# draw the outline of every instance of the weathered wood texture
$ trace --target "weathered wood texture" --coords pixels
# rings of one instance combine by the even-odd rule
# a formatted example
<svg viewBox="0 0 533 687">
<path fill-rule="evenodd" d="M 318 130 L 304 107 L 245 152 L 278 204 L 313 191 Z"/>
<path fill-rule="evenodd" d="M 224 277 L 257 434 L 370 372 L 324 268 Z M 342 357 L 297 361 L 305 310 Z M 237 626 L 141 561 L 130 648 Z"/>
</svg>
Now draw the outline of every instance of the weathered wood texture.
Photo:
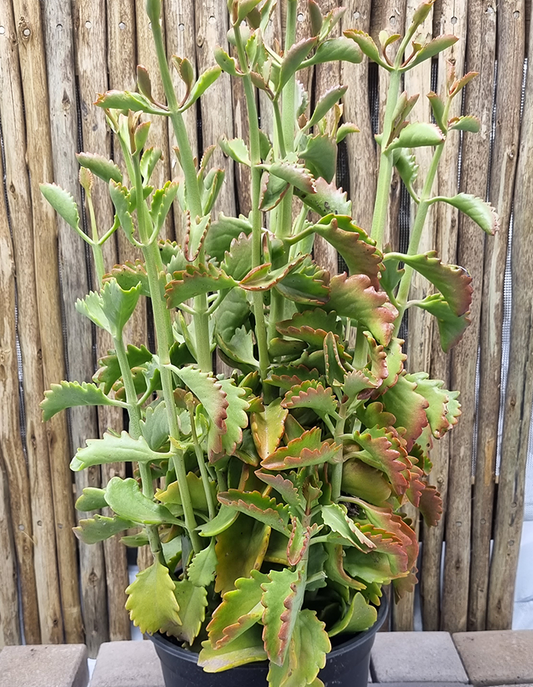
<svg viewBox="0 0 533 687">
<path fill-rule="evenodd" d="M 71 531 L 75 521 L 73 499 L 83 486 L 104 484 L 115 474 L 125 475 L 123 466 L 111 465 L 72 477 L 67 466 L 75 448 L 108 428 L 123 429 L 122 414 L 81 409 L 41 425 L 39 405 L 44 389 L 63 378 L 88 381 L 112 342 L 100 335 L 74 310 L 74 301 L 98 285 L 92 261 L 80 239 L 44 203 L 37 184 L 55 180 L 82 202 L 74 153 L 81 147 L 121 162 L 120 152 L 106 129 L 103 113 L 92 106 L 97 93 L 109 88 L 135 89 L 137 62 L 149 68 L 156 97 L 164 101 L 143 0 L 46 0 L 0 0 L 0 117 L 5 156 L 5 184 L 0 204 L 0 543 L 2 547 L 0 607 L 0 645 L 20 642 L 17 589 L 13 576 L 16 569 L 21 593 L 22 624 L 27 642 L 87 642 L 93 654 L 102 640 L 129 637 L 129 621 L 123 605 L 128 565 L 118 539 L 93 547 L 77 545 Z M 450 135 L 434 191 L 451 196 L 459 190 L 489 198 L 501 215 L 502 227 L 496 238 L 485 238 L 478 227 L 447 205 L 433 206 L 421 250 L 437 246 L 442 259 L 466 266 L 476 289 L 470 314 L 471 326 L 449 358 L 439 352 L 436 330 L 424 313 L 409 313 L 409 366 L 430 372 L 460 390 L 464 416 L 456 429 L 434 448 L 432 478 L 444 497 L 445 515 L 436 529 L 422 528 L 421 589 L 423 625 L 427 630 L 504 628 L 510 625 L 522 515 L 524 477 L 533 382 L 531 356 L 531 255 L 527 207 L 533 177 L 530 160 L 533 143 L 533 76 L 527 83 L 524 118 L 520 129 L 520 99 L 525 51 L 533 61 L 532 40 L 525 42 L 531 3 L 519 0 L 438 1 L 420 34 L 454 33 L 462 40 L 448 53 L 459 74 L 472 69 L 481 73 L 465 90 L 464 113 L 480 116 L 481 134 Z M 298 75 L 313 102 L 339 81 L 348 86 L 342 120 L 354 122 L 362 132 L 346 138 L 349 191 L 357 224 L 370 227 L 378 169 L 373 130 L 378 126 L 376 100 L 384 106 L 389 79 L 365 61 L 361 65 L 319 66 Z M 228 49 L 226 0 L 192 3 L 187 0 L 165 0 L 162 26 L 168 53 L 187 56 L 198 74 L 214 64 L 213 50 L 218 44 Z M 224 76 L 185 117 L 191 147 L 198 157 L 222 135 L 248 137 L 241 85 Z M 401 33 L 419 3 L 415 0 L 316 0 L 324 13 L 343 3 L 347 10 L 337 31 L 358 27 L 377 37 L 380 29 Z M 213 214 L 250 211 L 249 178 L 218 150 L 211 163 L 226 170 L 226 182 Z M 503 288 L 512 204 L 514 209 L 512 252 L 513 303 L 509 373 L 500 408 Z M 427 91 L 445 87 L 446 63 L 441 57 L 406 75 L 404 86 L 408 93 L 421 92 L 413 118 L 428 119 Z M 155 171 L 154 183 L 180 176 L 173 132 L 165 120 L 152 124 L 150 143 L 163 149 L 164 158 Z M 401 184 L 394 176 L 386 239 L 399 248 Z M 120 232 L 105 246 L 105 267 L 137 257 Z M 140 304 L 124 335 L 128 343 L 149 343 L 146 307 Z M 95 183 L 93 196 L 100 233 L 108 228 L 113 214 L 103 183 Z M 413 627 L 413 595 L 406 597 L 393 613 L 393 630 Z M 177 204 L 164 232 L 182 241 L 187 224 Z M 286 2 L 279 3 L 267 32 L 279 36 L 281 48 Z M 297 1 L 297 41 L 309 32 L 306 1 Z M 498 420 L 505 413 L 499 486 L 495 491 Z M 336 254 L 319 242 L 315 256 L 333 272 L 337 269 Z M 272 135 L 272 112 L 263 94 L 259 96 L 262 129 Z M 417 151 L 421 180 L 425 177 L 433 151 Z M 411 297 L 420 298 L 428 292 L 427 281 L 414 279 Z M 402 227 L 414 218 L 415 204 L 402 203 Z M 176 70 L 172 72 L 178 96 L 184 93 Z M 429 334 L 424 345 L 415 348 L 421 329 Z M 149 563 L 148 551 L 140 551 L 141 568 Z M 479 398 L 475 392 L 479 349 Z M 459 97 L 450 115 L 462 112 Z"/>
</svg>

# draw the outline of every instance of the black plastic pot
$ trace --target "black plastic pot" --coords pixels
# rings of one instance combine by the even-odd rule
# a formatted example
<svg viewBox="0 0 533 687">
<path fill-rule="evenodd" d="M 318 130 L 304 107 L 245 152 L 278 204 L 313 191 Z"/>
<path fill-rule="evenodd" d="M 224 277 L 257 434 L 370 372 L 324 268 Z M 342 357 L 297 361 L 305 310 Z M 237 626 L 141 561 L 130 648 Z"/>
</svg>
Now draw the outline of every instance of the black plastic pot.
<svg viewBox="0 0 533 687">
<path fill-rule="evenodd" d="M 263 662 L 252 663 L 218 673 L 206 673 L 197 664 L 197 654 L 185 650 L 177 646 L 163 635 L 157 634 L 149 638 L 153 641 L 161 663 L 166 687 L 264 687 L 267 683 L 266 678 L 268 670 L 267 664 Z M 362 633 L 358 633 L 348 640 L 338 645 L 328 654 L 326 665 L 319 675 L 326 687 L 366 687 L 368 679 L 370 656 L 376 633 L 382 625 L 387 615 L 388 601 L 383 597 L 376 622 L 373 627 Z"/>
</svg>

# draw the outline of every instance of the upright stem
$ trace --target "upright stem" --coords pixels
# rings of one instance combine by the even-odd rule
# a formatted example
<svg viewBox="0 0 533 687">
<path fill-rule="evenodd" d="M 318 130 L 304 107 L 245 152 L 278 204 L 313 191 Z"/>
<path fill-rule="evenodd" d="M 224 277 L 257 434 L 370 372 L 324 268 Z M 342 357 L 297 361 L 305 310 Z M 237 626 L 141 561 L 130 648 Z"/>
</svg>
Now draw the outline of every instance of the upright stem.
<svg viewBox="0 0 533 687">
<path fill-rule="evenodd" d="M 332 502 L 337 502 L 341 496 L 342 474 L 343 463 L 342 460 L 333 466 L 332 473 L 331 488 L 332 486 Z M 336 425 L 334 438 L 340 446 L 339 452 L 342 454 L 343 449 L 342 446 L 342 433 L 343 435 L 346 420 L 344 407 L 341 403 L 339 414 L 339 418 Z"/>
</svg>

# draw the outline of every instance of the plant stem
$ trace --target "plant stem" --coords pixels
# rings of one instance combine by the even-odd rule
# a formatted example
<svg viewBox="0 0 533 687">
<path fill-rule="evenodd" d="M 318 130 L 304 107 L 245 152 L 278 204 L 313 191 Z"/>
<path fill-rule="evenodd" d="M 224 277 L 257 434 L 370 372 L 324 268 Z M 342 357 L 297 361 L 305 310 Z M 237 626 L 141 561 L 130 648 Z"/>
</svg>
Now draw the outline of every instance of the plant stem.
<svg viewBox="0 0 533 687">
<path fill-rule="evenodd" d="M 390 136 L 392 132 L 393 116 L 398 101 L 401 78 L 401 73 L 397 70 L 390 72 L 390 81 L 385 112 L 382 136 L 380 163 L 371 233 L 371 237 L 376 241 L 378 250 L 382 250 L 389 203 L 389 198 L 393 167 L 391 153 L 386 150 L 389 143 Z"/>
<path fill-rule="evenodd" d="M 216 509 L 210 485 L 210 481 L 205 462 L 204 455 L 199 443 L 196 431 L 194 412 L 191 406 L 189 408 L 189 413 L 191 424 L 191 429 L 196 457 L 202 480 L 205 495 L 208 507 L 209 518 L 212 519 L 216 516 Z"/>
<path fill-rule="evenodd" d="M 103 279 L 105 271 L 102 246 L 99 242 L 98 229 L 92 199 L 90 192 L 86 192 L 87 203 L 89 211 L 93 243 L 91 244 L 94 260 L 99 289 L 102 288 Z"/>
<path fill-rule="evenodd" d="M 331 484 L 332 498 L 332 502 L 337 502 L 341 495 L 342 473 L 343 465 L 342 460 L 333 466 Z M 339 418 L 336 425 L 334 438 L 340 445 L 339 451 L 342 457 L 343 450 L 341 437 L 344 433 L 344 429 L 346 421 L 345 410 L 344 406 L 341 404 L 339 411 Z"/>
</svg>

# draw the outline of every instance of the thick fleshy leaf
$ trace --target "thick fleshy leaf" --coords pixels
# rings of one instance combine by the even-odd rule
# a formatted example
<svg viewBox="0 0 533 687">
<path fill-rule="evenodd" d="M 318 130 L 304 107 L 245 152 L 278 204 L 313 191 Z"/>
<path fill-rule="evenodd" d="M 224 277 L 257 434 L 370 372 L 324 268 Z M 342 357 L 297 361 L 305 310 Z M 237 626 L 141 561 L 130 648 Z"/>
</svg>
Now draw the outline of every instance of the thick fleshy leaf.
<svg viewBox="0 0 533 687">
<path fill-rule="evenodd" d="M 283 179 L 273 174 L 266 173 L 262 175 L 260 209 L 267 212 L 276 207 L 280 202 L 289 189 L 290 185 Z"/>
<path fill-rule="evenodd" d="M 250 492 L 243 492 L 235 489 L 231 489 L 226 492 L 219 492 L 218 497 L 219 502 L 228 507 L 233 508 L 255 519 L 288 536 L 290 532 L 288 525 L 289 517 L 288 506 L 276 503 L 276 499 L 263 496 L 258 491 Z"/>
<path fill-rule="evenodd" d="M 169 116 L 168 109 L 157 106 L 150 100 L 146 96 L 136 92 L 112 90 L 98 96 L 95 105 L 105 109 L 130 110 L 133 112 L 143 112 L 149 114 L 164 115 Z"/>
<path fill-rule="evenodd" d="M 208 504 L 203 481 L 201 477 L 192 472 L 188 472 L 186 476 L 186 482 L 190 498 L 194 509 L 200 511 L 208 513 Z M 156 491 L 155 498 L 166 506 L 178 505 L 182 506 L 182 500 L 178 480 L 166 485 L 165 489 Z M 208 486 L 214 501 L 216 501 L 216 487 L 213 481 L 209 479 Z"/>
<path fill-rule="evenodd" d="M 287 548 L 287 558 L 289 565 L 296 566 L 302 559 L 308 550 L 312 533 L 312 528 L 309 526 L 304 526 L 299 518 L 291 517 L 291 531 Z"/>
<path fill-rule="evenodd" d="M 337 157 L 337 147 L 334 142 L 328 135 L 318 134 L 307 138 L 305 149 L 301 151 L 301 156 L 308 168 L 315 178 L 322 177 L 328 182 L 332 181 L 336 173 Z"/>
<path fill-rule="evenodd" d="M 297 186 L 296 193 L 308 207 L 323 217 L 330 214 L 341 215 L 346 216 L 351 215 L 352 207 L 352 203 L 347 197 L 347 193 L 340 188 L 337 188 L 334 182 L 328 183 L 324 178 L 319 178 L 314 181 L 312 193 Z"/>
<path fill-rule="evenodd" d="M 280 162 L 265 166 L 268 172 L 273 175 L 292 185 L 304 193 L 311 194 L 315 192 L 315 181 L 313 177 L 305 167 L 301 165 L 284 162 Z"/>
<path fill-rule="evenodd" d="M 306 310 L 302 312 L 296 312 L 291 319 L 280 322 L 276 325 L 276 329 L 282 334 L 296 338 L 298 338 L 298 331 L 304 327 L 309 327 L 314 330 L 323 330 L 325 333 L 330 331 L 339 336 L 342 335 L 342 326 L 335 313 L 331 312 L 327 313 L 324 309 L 316 308 L 312 310 Z"/>
<path fill-rule="evenodd" d="M 282 474 L 274 474 L 266 472 L 260 469 L 255 472 L 255 474 L 259 479 L 267 484 L 277 491 L 285 502 L 293 509 L 304 511 L 306 506 L 305 501 L 295 487 L 291 480 L 284 478 Z"/>
<path fill-rule="evenodd" d="M 430 41 L 417 53 L 415 57 L 404 69 L 408 70 L 427 60 L 432 58 L 443 51 L 454 45 L 458 40 L 457 36 L 449 35 L 442 35 Z"/>
<path fill-rule="evenodd" d="M 124 327 L 132 315 L 141 294 L 141 285 L 134 286 L 127 290 L 123 289 L 115 279 L 109 279 L 103 286 L 100 293 L 91 292 L 85 299 L 76 301 L 76 309 L 85 315 L 99 326 L 109 332 L 113 338 L 119 338 Z"/>
<path fill-rule="evenodd" d="M 252 330 L 247 330 L 245 326 L 237 328 L 229 340 L 225 341 L 217 331 L 217 343 L 219 347 L 219 352 L 225 361 L 232 367 L 236 367 L 240 369 L 244 372 L 248 372 L 259 369 L 259 362 L 256 358 L 254 352 L 254 346 L 255 342 Z"/>
<path fill-rule="evenodd" d="M 356 592 L 344 616 L 329 630 L 328 635 L 332 637 L 341 633 L 354 634 L 358 632 L 362 632 L 370 628 L 377 621 L 377 609 L 373 606 L 369 605 L 364 597 L 360 592 Z"/>
<path fill-rule="evenodd" d="M 455 207 L 465 214 L 483 229 L 488 234 L 493 235 L 499 228 L 499 219 L 497 214 L 493 207 L 488 203 L 477 197 L 469 194 L 461 193 L 453 197 L 446 197 L 440 196 L 431 200 L 432 203 L 438 201 L 445 202 Z"/>
<path fill-rule="evenodd" d="M 347 90 L 347 86 L 341 86 L 337 85 L 328 90 L 319 98 L 312 115 L 306 127 L 311 127 L 317 124 L 333 107 L 344 95 Z M 333 176 L 329 179 L 325 177 L 328 183 L 332 180 Z"/>
<path fill-rule="evenodd" d="M 101 389 L 93 384 L 72 382 L 63 381 L 59 384 L 52 384 L 51 389 L 45 392 L 45 398 L 40 405 L 43 411 L 43 420 L 47 421 L 56 414 L 64 409 L 78 406 L 123 406 L 123 404 L 108 397 L 104 393 Z"/>
<path fill-rule="evenodd" d="M 235 581 L 240 578 L 250 576 L 251 570 L 260 570 L 268 547 L 271 529 L 266 525 L 239 512 L 237 519 L 231 526 L 223 531 L 217 536 L 215 549 L 218 561 L 215 585 L 215 591 L 222 594 L 235 588 Z"/>
<path fill-rule="evenodd" d="M 167 302 L 167 308 L 176 307 L 183 303 L 189 299 L 209 292 L 232 288 L 238 283 L 222 271 L 210 263 L 206 266 L 202 265 L 198 266 L 189 265 L 186 269 L 173 274 L 173 279 L 169 282 L 165 288 L 165 295 Z"/>
<path fill-rule="evenodd" d="M 391 67 L 381 59 L 378 48 L 372 38 L 366 33 L 364 31 L 352 29 L 344 32 L 345 36 L 355 41 L 361 50 L 368 58 L 382 66 L 384 68 L 390 71 Z"/>
<path fill-rule="evenodd" d="M 107 183 L 112 179 L 119 184 L 122 180 L 122 174 L 118 166 L 112 161 L 98 154 L 88 153 L 83 152 L 76 155 L 79 164 L 83 167 L 90 170 L 94 174 Z"/>
<path fill-rule="evenodd" d="M 345 587 L 357 590 L 365 590 L 365 584 L 359 580 L 353 578 L 348 575 L 344 568 L 344 562 L 345 554 L 343 545 L 339 544 L 326 544 L 325 548 L 327 556 L 324 561 L 324 569 L 329 579 Z M 347 551 L 356 551 L 365 557 L 371 554 L 367 552 L 364 553 L 355 548 L 348 547 Z"/>
<path fill-rule="evenodd" d="M 217 560 L 214 540 L 212 540 L 208 546 L 197 553 L 192 560 L 187 569 L 187 574 L 188 578 L 192 584 L 198 587 L 208 587 L 210 583 L 214 580 L 216 570 Z"/>
<path fill-rule="evenodd" d="M 318 266 L 313 262 L 310 257 L 306 257 L 300 265 L 286 276 L 275 287 L 284 297 L 297 303 L 308 305 L 318 305 L 322 306 L 328 300 L 329 294 L 329 273 Z"/>
<path fill-rule="evenodd" d="M 174 593 L 178 604 L 180 621 L 178 627 L 167 630 L 168 634 L 175 636 L 178 639 L 192 644 L 200 632 L 203 623 L 205 619 L 205 611 L 208 604 L 207 595 L 207 588 L 200 586 L 196 586 L 186 578 L 177 582 L 176 581 Z"/>
<path fill-rule="evenodd" d="M 202 642 L 202 650 L 199 655 L 198 660 L 198 664 L 206 673 L 214 673 L 223 671 L 253 662 L 262 661 L 267 660 L 267 655 L 264 648 L 261 635 L 261 630 L 259 626 L 252 627 L 232 641 L 224 645 L 218 650 L 213 649 L 209 640 Z"/>
<path fill-rule="evenodd" d="M 93 377 L 93 381 L 99 385 L 103 385 L 103 392 L 108 395 L 114 384 L 121 376 L 121 371 L 117 356 L 111 351 L 110 355 L 106 356 L 99 360 L 100 367 Z M 128 365 L 130 369 L 138 367 L 152 360 L 152 353 L 143 345 L 139 348 L 129 344 L 126 350 Z"/>
<path fill-rule="evenodd" d="M 160 231 L 169 212 L 173 202 L 178 192 L 179 184 L 177 181 L 167 181 L 162 189 L 159 189 L 154 192 L 150 212 L 154 228 L 154 231 L 159 232 Z"/>
<path fill-rule="evenodd" d="M 223 137 L 219 141 L 219 145 L 224 153 L 238 163 L 243 164 L 249 167 L 251 166 L 248 148 L 245 142 L 239 138 L 229 140 Z"/>
<path fill-rule="evenodd" d="M 85 487 L 82 491 L 82 495 L 77 500 L 75 504 L 76 509 L 83 512 L 88 512 L 102 509 L 107 507 L 108 505 L 105 499 L 105 489 L 103 489 L 92 487 Z"/>
<path fill-rule="evenodd" d="M 398 253 L 389 254 L 396 259 L 400 260 L 411 267 L 433 284 L 441 293 L 452 309 L 455 315 L 460 316 L 465 314 L 469 310 L 472 298 L 473 289 L 471 285 L 472 279 L 463 267 L 443 264 L 434 250 L 423 254 L 411 256 Z"/>
<path fill-rule="evenodd" d="M 389 483 L 383 472 L 356 458 L 351 458 L 345 462 L 343 466 L 342 487 L 343 492 L 356 496 L 375 505 L 379 505 L 386 501 L 391 495 L 391 488 Z"/>
<path fill-rule="evenodd" d="M 317 37 L 312 37 L 300 41 L 294 44 L 287 52 L 284 57 L 281 65 L 278 90 L 279 93 L 296 72 L 299 68 L 301 64 L 315 45 L 317 41 Z"/>
<path fill-rule="evenodd" d="M 429 312 L 435 317 L 437 321 L 442 349 L 446 353 L 461 340 L 463 333 L 471 322 L 466 314 L 458 317 L 441 294 L 434 294 L 427 297 L 422 301 L 415 304 L 419 307 Z"/>
<path fill-rule="evenodd" d="M 244 633 L 261 620 L 264 609 L 261 602 L 263 592 L 261 585 L 268 582 L 268 576 L 252 569 L 250 578 L 240 578 L 235 581 L 235 589 L 225 593 L 221 603 L 216 609 L 207 627 L 211 646 L 216 650 L 231 642 Z"/>
<path fill-rule="evenodd" d="M 175 585 L 170 576 L 168 569 L 156 559 L 152 565 L 137 574 L 135 581 L 125 590 L 128 595 L 126 607 L 135 626 L 139 627 L 142 633 L 152 634 L 159 631 L 173 634 L 181 623 L 178 603 L 174 593 Z"/>
<path fill-rule="evenodd" d="M 120 436 L 105 432 L 102 439 L 87 439 L 87 447 L 78 449 L 76 456 L 72 460 L 70 466 L 73 471 L 79 471 L 88 467 L 116 462 L 147 462 L 164 460 L 169 458 L 170 454 L 163 454 L 152 451 L 144 438 L 133 439 L 126 431 L 122 431 Z"/>
<path fill-rule="evenodd" d="M 237 387 L 232 379 L 222 379 L 220 384 L 228 402 L 226 425 L 226 430 L 222 436 L 222 446 L 223 452 L 229 455 L 233 454 L 237 446 L 242 440 L 242 430 L 248 426 L 248 416 L 246 412 L 249 406 L 249 402 L 245 399 L 246 393 L 244 389 Z"/>
<path fill-rule="evenodd" d="M 137 481 L 131 478 L 123 479 L 117 476 L 111 479 L 107 484 L 105 497 L 108 504 L 118 516 L 138 523 L 156 525 L 168 523 L 183 524 L 175 518 L 167 508 L 155 502 L 143 494 Z"/>
<path fill-rule="evenodd" d="M 430 123 L 419 122 L 407 124 L 400 132 L 398 138 L 393 141 L 388 145 L 387 150 L 393 150 L 397 148 L 410 148 L 432 146 L 440 145 L 444 140 L 444 135 L 438 126 Z"/>
<path fill-rule="evenodd" d="M 387 345 L 391 339 L 395 320 L 398 314 L 396 309 L 390 302 L 387 295 L 384 291 L 378 291 L 372 286 L 371 279 L 365 275 L 359 274 L 348 277 L 343 273 L 332 278 L 330 284 L 330 299 L 324 307 L 328 310 L 335 310 L 338 315 L 345 316 L 355 320 L 367 327 L 380 344 Z"/>
<path fill-rule="evenodd" d="M 279 666 L 283 665 L 289 646 L 298 615 L 301 611 L 305 589 L 305 580 L 302 576 L 302 571 L 292 571 L 286 568 L 280 571 L 271 570 L 268 576 L 268 581 L 262 584 L 263 593 L 262 598 L 262 603 L 265 609 L 262 620 L 264 625 L 263 634 L 264 645 L 271 662 Z"/>
<path fill-rule="evenodd" d="M 252 247 L 253 239 L 251 234 L 247 235 L 242 232 L 238 237 L 232 240 L 228 251 L 225 252 L 224 259 L 221 265 L 222 270 L 227 274 L 231 275 L 232 278 L 239 281 L 245 277 L 250 271 L 252 264 Z"/>
<path fill-rule="evenodd" d="M 228 55 L 221 47 L 217 46 L 214 50 L 214 56 L 217 63 L 222 70 L 232 76 L 237 76 L 241 73 L 238 69 L 236 60 Z"/>
<path fill-rule="evenodd" d="M 386 349 L 388 377 L 383 382 L 383 387 L 390 387 L 395 385 L 399 375 L 404 370 L 404 363 L 407 357 L 403 350 L 404 340 L 397 338 L 393 338 Z"/>
<path fill-rule="evenodd" d="M 335 463 L 342 460 L 342 454 L 339 453 L 339 447 L 332 440 L 321 441 L 321 432 L 319 428 L 305 431 L 302 436 L 289 442 L 287 446 L 279 448 L 271 454 L 265 459 L 261 461 L 261 465 L 266 469 L 271 470 L 281 470 L 321 464 L 325 462 Z"/>
<path fill-rule="evenodd" d="M 406 452 L 393 434 L 389 433 L 383 428 L 374 427 L 366 430 L 361 435 L 358 431 L 354 435 L 354 440 L 363 450 L 352 453 L 354 457 L 383 472 L 387 475 L 394 490 L 397 495 L 403 495 L 407 487 L 407 482 L 402 473 L 406 466 L 401 458 Z"/>
<path fill-rule="evenodd" d="M 218 65 L 209 68 L 201 74 L 191 90 L 189 96 L 186 101 L 180 108 L 180 112 L 183 112 L 192 106 L 215 81 L 217 80 L 221 73 L 221 69 Z"/>
<path fill-rule="evenodd" d="M 425 523 L 429 526 L 436 526 L 441 518 L 443 510 L 443 504 L 440 495 L 435 486 L 431 485 L 427 485 L 420 495 L 419 509 L 424 519 Z"/>
<path fill-rule="evenodd" d="M 457 391 L 451 392 L 443 388 L 445 382 L 430 379 L 427 373 L 420 372 L 415 374 L 410 374 L 406 377 L 417 384 L 416 391 L 427 400 L 428 405 L 426 412 L 433 435 L 437 438 L 441 438 L 453 425 L 457 423 L 460 412 L 460 404 L 456 401 L 459 395 Z"/>
<path fill-rule="evenodd" d="M 313 687 L 318 687 L 324 683 L 316 676 L 326 663 L 326 655 L 332 648 L 323 622 L 319 621 L 314 610 L 305 609 L 298 614 L 285 660 L 282 666 L 271 663 L 268 675 L 269 685 L 285 685 L 289 687 L 296 687 L 296 685 L 309 685 Z"/>
<path fill-rule="evenodd" d="M 210 225 L 205 241 L 204 246 L 208 255 L 215 258 L 219 262 L 223 260 L 225 252 L 230 249 L 231 240 L 238 238 L 241 233 L 248 235 L 252 232 L 252 227 L 248 219 L 242 215 L 238 217 L 227 217 L 221 212 L 217 220 Z"/>
<path fill-rule="evenodd" d="M 364 551 L 369 551 L 373 549 L 374 545 L 362 532 L 360 528 L 347 514 L 345 508 L 338 504 L 330 504 L 321 507 L 321 515 L 325 525 L 329 527 L 331 531 L 341 536 L 346 542 L 346 544 L 350 544 L 359 548 Z"/>
<path fill-rule="evenodd" d="M 329 39 L 321 43 L 318 47 L 314 55 L 305 61 L 305 65 L 308 66 L 330 62 L 344 61 L 350 63 L 357 64 L 362 61 L 362 54 L 358 47 L 351 41 L 344 37 L 338 37 Z"/>
<path fill-rule="evenodd" d="M 337 417 L 337 401 L 330 387 L 324 387 L 321 382 L 310 381 L 306 381 L 288 391 L 282 402 L 283 407 L 288 409 L 301 408 L 309 408 L 315 411 L 320 418 L 326 415 L 333 417 Z"/>
<path fill-rule="evenodd" d="M 385 409 L 393 414 L 396 418 L 396 427 L 404 427 L 406 431 L 402 438 L 406 441 L 407 452 L 409 451 L 424 428 L 428 423 L 426 412 L 429 404 L 427 400 L 421 395 L 416 392 L 416 384 L 412 382 L 403 374 L 399 376 L 396 384 L 387 391 L 382 397 L 382 401 Z"/>
<path fill-rule="evenodd" d="M 128 261 L 121 265 L 114 266 L 109 275 L 104 278 L 104 282 L 109 278 L 116 281 L 122 289 L 129 290 L 134 287 L 140 286 L 140 295 L 150 297 L 150 290 L 147 273 L 144 265 L 140 260 L 136 260 L 135 263 Z"/>
<path fill-rule="evenodd" d="M 285 421 L 288 414 L 288 410 L 281 406 L 281 399 L 276 399 L 266 406 L 262 413 L 253 413 L 251 416 L 251 424 L 252 434 L 257 451 L 262 460 L 263 460 L 277 449 L 285 430 Z"/>
<path fill-rule="evenodd" d="M 117 517 L 107 517 L 96 514 L 93 518 L 80 520 L 77 527 L 73 528 L 75 535 L 82 541 L 87 544 L 94 544 L 105 540 L 135 525 L 132 521 Z"/>
<path fill-rule="evenodd" d="M 200 536 L 207 537 L 212 537 L 221 533 L 232 525 L 236 520 L 239 514 L 233 509 L 221 506 L 216 516 L 203 525 L 197 528 Z"/>
<path fill-rule="evenodd" d="M 80 219 L 77 205 L 72 195 L 55 184 L 43 183 L 40 187 L 41 192 L 46 199 L 58 214 L 75 230 L 79 230 Z"/>
<path fill-rule="evenodd" d="M 454 130 L 465 131 L 473 133 L 477 133 L 480 131 L 481 125 L 480 119 L 474 116 L 468 115 L 466 116 L 456 117 L 449 121 L 449 130 Z"/>
</svg>

